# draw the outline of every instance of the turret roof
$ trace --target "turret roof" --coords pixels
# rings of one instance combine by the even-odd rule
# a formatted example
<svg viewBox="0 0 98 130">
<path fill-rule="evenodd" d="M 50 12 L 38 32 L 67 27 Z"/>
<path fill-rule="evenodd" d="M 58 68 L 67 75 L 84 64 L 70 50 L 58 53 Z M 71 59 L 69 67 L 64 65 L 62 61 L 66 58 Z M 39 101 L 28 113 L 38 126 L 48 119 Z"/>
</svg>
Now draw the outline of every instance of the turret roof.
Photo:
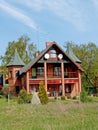
<svg viewBox="0 0 98 130">
<path fill-rule="evenodd" d="M 67 47 L 66 53 L 76 62 L 81 63 L 81 62 L 76 56 L 73 52 L 70 46 L 67 46 Z"/>
<path fill-rule="evenodd" d="M 7 66 L 7 67 L 10 66 L 24 66 L 25 65 L 23 61 L 21 59 L 16 49 L 13 57 Z"/>
</svg>

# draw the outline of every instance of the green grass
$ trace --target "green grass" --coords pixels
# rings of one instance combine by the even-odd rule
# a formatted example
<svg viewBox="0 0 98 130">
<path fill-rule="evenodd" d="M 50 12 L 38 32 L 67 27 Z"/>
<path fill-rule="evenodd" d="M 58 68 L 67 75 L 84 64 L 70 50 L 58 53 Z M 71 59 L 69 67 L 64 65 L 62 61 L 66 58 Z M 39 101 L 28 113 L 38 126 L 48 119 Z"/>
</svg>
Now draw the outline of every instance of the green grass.
<svg viewBox="0 0 98 130">
<path fill-rule="evenodd" d="M 69 103 L 65 101 L 61 101 L 59 100 L 50 102 L 46 105 L 40 105 L 24 104 L 20 105 L 11 101 L 9 103 L 4 99 L 0 99 L 0 130 L 97 130 L 98 128 L 98 102 L 88 103 L 69 102 Z"/>
</svg>

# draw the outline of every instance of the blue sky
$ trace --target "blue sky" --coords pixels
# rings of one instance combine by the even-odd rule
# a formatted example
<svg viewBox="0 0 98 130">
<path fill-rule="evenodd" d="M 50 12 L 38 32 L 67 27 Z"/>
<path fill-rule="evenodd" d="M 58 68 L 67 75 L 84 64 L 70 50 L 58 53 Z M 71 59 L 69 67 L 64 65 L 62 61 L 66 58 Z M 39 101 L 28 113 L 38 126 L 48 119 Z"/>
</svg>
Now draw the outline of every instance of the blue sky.
<svg viewBox="0 0 98 130">
<path fill-rule="evenodd" d="M 56 41 L 59 45 L 63 46 L 66 41 L 71 41 L 77 44 L 92 42 L 96 43 L 97 46 L 98 44 L 98 0 L 0 0 L 0 46 L 1 44 L 0 51 L 0 55 L 4 55 L 8 42 L 15 40 L 16 41 L 19 37 L 23 35 L 27 35 L 31 40 L 31 42 L 33 42 L 37 45 L 38 49 L 44 49 L 45 47 L 45 42 L 48 41 Z"/>
</svg>

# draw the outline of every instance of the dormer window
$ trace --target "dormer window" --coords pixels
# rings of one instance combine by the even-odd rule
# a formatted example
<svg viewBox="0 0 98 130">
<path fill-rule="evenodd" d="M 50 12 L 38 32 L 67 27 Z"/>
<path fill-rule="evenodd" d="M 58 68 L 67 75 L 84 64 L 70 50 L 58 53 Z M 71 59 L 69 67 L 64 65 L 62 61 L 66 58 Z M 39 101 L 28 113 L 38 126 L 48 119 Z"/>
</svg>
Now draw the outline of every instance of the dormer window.
<svg viewBox="0 0 98 130">
<path fill-rule="evenodd" d="M 56 58 L 56 51 L 54 50 L 50 50 L 50 58 Z"/>
</svg>

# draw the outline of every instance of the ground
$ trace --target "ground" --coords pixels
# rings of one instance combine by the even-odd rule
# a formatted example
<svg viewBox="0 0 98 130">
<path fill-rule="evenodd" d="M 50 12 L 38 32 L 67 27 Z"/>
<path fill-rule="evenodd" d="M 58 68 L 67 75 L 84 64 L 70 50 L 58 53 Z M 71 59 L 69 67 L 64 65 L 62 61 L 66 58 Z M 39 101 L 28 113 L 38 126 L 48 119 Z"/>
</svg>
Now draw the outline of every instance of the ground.
<svg viewBox="0 0 98 130">
<path fill-rule="evenodd" d="M 24 104 L 16 104 L 18 103 L 14 101 L 16 100 L 12 100 L 8 102 L 4 99 L 0 99 L 0 130 L 97 130 L 98 128 L 98 97 L 96 101 L 96 102 L 83 103 L 75 101 L 69 101 L 53 100 L 48 103 L 49 104 L 44 105 L 40 105 Z"/>
</svg>

